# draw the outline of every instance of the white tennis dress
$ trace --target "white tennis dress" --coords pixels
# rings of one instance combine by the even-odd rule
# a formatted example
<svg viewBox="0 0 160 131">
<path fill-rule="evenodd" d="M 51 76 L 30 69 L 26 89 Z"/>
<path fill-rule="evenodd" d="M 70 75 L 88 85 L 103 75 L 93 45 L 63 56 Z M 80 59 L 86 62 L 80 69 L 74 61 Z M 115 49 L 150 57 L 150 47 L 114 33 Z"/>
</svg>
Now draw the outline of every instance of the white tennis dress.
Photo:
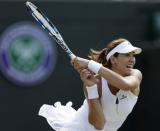
<svg viewBox="0 0 160 131">
<path fill-rule="evenodd" d="M 72 108 L 72 104 L 73 103 L 69 102 L 65 105 L 61 105 L 61 102 L 57 102 L 53 105 L 55 106 L 45 104 L 40 108 L 39 115 L 45 117 L 49 124 L 54 130 L 59 131 L 97 131 L 88 121 L 88 105 L 87 100 L 84 100 L 84 102 L 82 106 L 76 111 L 76 110 Z M 117 131 L 121 126 L 125 120 L 132 110 L 137 101 L 137 96 L 132 93 L 133 92 L 127 91 L 119 90 L 119 92 L 115 95 L 112 94 L 108 86 L 107 82 L 103 77 L 102 79 L 102 95 L 101 99 L 103 110 L 106 120 L 105 126 L 104 127 L 102 131 Z"/>
</svg>

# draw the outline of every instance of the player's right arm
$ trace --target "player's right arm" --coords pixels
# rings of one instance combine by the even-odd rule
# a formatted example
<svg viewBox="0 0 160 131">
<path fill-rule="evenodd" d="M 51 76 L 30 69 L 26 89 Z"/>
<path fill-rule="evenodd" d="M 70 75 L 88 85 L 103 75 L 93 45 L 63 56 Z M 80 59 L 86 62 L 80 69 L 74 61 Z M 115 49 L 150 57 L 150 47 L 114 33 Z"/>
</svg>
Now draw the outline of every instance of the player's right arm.
<svg viewBox="0 0 160 131">
<path fill-rule="evenodd" d="M 101 84 L 100 80 L 93 75 L 89 70 L 85 69 L 84 69 L 80 71 L 80 75 L 81 79 L 82 80 L 84 85 L 83 87 L 85 96 L 86 96 L 88 102 L 89 110 L 88 119 L 89 123 L 93 125 L 96 129 L 100 130 L 103 129 L 105 122 L 105 118 L 103 112 L 102 106 L 100 100 L 101 95 L 100 82 Z M 98 90 L 99 98 L 93 99 L 88 99 L 88 94 L 86 88 L 88 85 L 88 89 L 89 88 L 95 84 L 99 85 L 98 86 Z M 91 78 L 92 76 L 92 79 L 87 79 L 90 78 Z"/>
</svg>

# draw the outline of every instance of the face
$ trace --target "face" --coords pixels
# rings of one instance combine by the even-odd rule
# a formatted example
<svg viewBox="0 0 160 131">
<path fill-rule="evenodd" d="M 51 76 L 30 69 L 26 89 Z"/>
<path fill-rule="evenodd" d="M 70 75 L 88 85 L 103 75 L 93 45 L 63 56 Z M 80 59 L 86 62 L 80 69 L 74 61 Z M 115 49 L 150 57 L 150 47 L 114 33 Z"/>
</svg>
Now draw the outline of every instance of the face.
<svg viewBox="0 0 160 131">
<path fill-rule="evenodd" d="M 130 74 L 135 64 L 135 54 L 132 52 L 129 53 L 125 53 L 125 54 L 120 53 L 117 57 L 112 56 L 111 60 L 112 64 L 112 70 L 113 70 L 118 73 L 122 75 L 123 76 L 131 75 Z"/>
</svg>

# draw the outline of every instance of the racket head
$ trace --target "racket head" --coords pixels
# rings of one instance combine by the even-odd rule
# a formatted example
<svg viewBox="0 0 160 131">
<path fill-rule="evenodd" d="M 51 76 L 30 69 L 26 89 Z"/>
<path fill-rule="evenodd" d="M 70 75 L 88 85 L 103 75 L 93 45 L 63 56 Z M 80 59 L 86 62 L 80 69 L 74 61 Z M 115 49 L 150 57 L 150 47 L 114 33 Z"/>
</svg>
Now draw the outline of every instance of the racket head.
<svg viewBox="0 0 160 131">
<path fill-rule="evenodd" d="M 32 3 L 28 1 L 26 3 L 27 8 L 32 15 L 35 19 L 42 27 L 45 30 L 49 33 L 52 37 L 65 51 L 70 57 L 72 59 L 74 59 L 76 57 L 71 51 L 63 39 L 61 35 L 57 29 L 54 25 L 42 11 Z"/>
<path fill-rule="evenodd" d="M 51 26 L 54 30 L 54 33 L 58 34 L 59 35 L 60 35 L 59 31 L 57 29 L 54 25 L 42 11 L 32 3 L 28 1 L 26 3 L 27 8 L 32 15 L 35 19 L 43 28 L 48 29 L 47 27 Z M 52 32 L 50 30 L 46 30 L 50 33 Z"/>
</svg>

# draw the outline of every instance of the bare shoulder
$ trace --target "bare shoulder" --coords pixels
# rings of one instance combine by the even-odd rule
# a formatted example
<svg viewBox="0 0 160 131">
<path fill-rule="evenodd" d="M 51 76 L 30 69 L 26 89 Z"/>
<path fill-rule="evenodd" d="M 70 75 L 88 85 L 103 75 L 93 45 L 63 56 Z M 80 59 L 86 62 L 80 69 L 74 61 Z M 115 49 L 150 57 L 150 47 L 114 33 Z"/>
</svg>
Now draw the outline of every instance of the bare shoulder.
<svg viewBox="0 0 160 131">
<path fill-rule="evenodd" d="M 136 69 L 132 69 L 131 75 L 137 77 L 141 82 L 142 78 L 142 74 L 140 70 Z"/>
<path fill-rule="evenodd" d="M 142 74 L 140 70 L 136 69 L 132 69 L 132 71 L 131 75 L 134 76 L 135 79 L 133 80 L 137 81 L 134 83 L 138 83 L 137 88 L 136 88 L 130 91 L 137 96 L 139 95 L 140 89 L 140 84 L 142 80 Z"/>
</svg>

